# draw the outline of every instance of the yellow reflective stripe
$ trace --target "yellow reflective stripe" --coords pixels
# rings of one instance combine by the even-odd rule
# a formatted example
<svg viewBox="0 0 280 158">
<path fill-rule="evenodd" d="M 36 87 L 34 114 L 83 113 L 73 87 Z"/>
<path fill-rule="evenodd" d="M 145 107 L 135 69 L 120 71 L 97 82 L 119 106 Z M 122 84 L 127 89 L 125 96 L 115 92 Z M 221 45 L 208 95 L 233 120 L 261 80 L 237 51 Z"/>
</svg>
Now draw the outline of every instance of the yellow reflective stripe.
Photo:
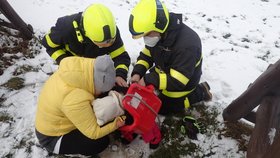
<svg viewBox="0 0 280 158">
<path fill-rule="evenodd" d="M 75 53 L 70 49 L 69 44 L 66 44 L 65 47 L 65 49 L 71 53 L 72 55 L 77 56 L 79 56 L 75 54 L 77 53 Z"/>
<path fill-rule="evenodd" d="M 186 108 L 187 110 L 190 106 L 190 103 L 188 97 L 186 97 L 184 101 L 185 110 Z"/>
<path fill-rule="evenodd" d="M 78 41 L 82 43 L 83 41 L 84 40 L 80 30 L 78 29 L 78 25 L 77 21 L 74 20 L 72 23 L 74 28 L 75 28 L 75 30 Z"/>
<path fill-rule="evenodd" d="M 155 68 L 155 71 L 158 73 L 162 73 L 159 71 L 161 70 L 156 67 Z"/>
<path fill-rule="evenodd" d="M 143 60 L 138 60 L 136 64 L 140 64 L 144 66 L 145 66 L 146 69 L 149 69 L 150 65 L 149 67 L 149 63 Z"/>
<path fill-rule="evenodd" d="M 174 78 L 181 82 L 184 86 L 185 85 L 189 82 L 189 79 L 184 75 L 178 71 L 174 69 L 170 69 L 170 75 Z"/>
<path fill-rule="evenodd" d="M 166 91 L 168 90 L 163 90 L 162 93 L 163 94 L 169 97 L 174 98 L 179 98 L 187 95 L 192 92 L 195 88 L 189 91 L 176 92 Z"/>
<path fill-rule="evenodd" d="M 142 50 L 143 54 L 144 54 L 149 57 L 151 57 L 151 55 L 150 51 L 146 48 L 145 48 Z"/>
<path fill-rule="evenodd" d="M 202 60 L 202 54 L 199 60 L 196 64 L 195 67 L 199 66 Z"/>
<path fill-rule="evenodd" d="M 72 23 L 75 29 L 79 28 L 78 27 L 78 25 L 77 21 L 74 20 Z"/>
<path fill-rule="evenodd" d="M 51 39 L 48 33 L 45 37 L 46 39 L 46 41 L 49 47 L 50 46 L 52 48 L 56 48 L 57 47 L 61 45 L 59 45 L 54 43 Z"/>
<path fill-rule="evenodd" d="M 161 90 L 166 89 L 167 85 L 167 75 L 164 73 L 160 73 L 159 76 L 159 89 Z"/>
<path fill-rule="evenodd" d="M 128 71 L 128 67 L 126 65 L 122 64 L 119 65 L 115 68 L 117 69 L 121 68 L 126 70 L 127 71 Z"/>
<path fill-rule="evenodd" d="M 51 55 L 51 59 L 52 58 L 55 60 L 60 56 L 64 54 L 67 54 L 62 50 L 60 49 L 56 51 Z"/>
<path fill-rule="evenodd" d="M 122 54 L 122 53 L 126 51 L 125 50 L 124 46 L 121 46 L 121 47 L 117 49 L 110 53 L 111 58 L 113 59 L 118 56 Z"/>
</svg>

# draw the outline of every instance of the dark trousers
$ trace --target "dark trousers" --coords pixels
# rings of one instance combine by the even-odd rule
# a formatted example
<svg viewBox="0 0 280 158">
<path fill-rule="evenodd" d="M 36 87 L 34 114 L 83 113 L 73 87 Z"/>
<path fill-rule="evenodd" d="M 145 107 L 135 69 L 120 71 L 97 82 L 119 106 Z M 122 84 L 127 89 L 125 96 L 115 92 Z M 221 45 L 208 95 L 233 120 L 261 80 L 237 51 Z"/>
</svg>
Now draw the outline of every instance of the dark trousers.
<svg viewBox="0 0 280 158">
<path fill-rule="evenodd" d="M 184 102 L 186 98 L 187 97 L 189 101 L 190 105 L 197 103 L 203 100 L 203 89 L 198 85 L 194 91 L 193 91 L 189 94 L 185 96 L 178 98 L 173 98 L 163 95 L 165 94 L 160 93 L 159 96 L 160 100 L 162 101 L 162 105 L 160 110 L 159 113 L 160 114 L 165 115 L 173 113 L 176 113 L 184 111 L 185 107 Z"/>
<path fill-rule="evenodd" d="M 85 136 L 78 130 L 75 130 L 63 136 L 59 152 L 61 154 L 74 154 L 91 155 L 95 155 L 101 152 L 106 149 L 109 144 L 109 137 L 107 136 L 103 137 L 99 139 L 94 140 L 89 138 Z"/>
<path fill-rule="evenodd" d="M 92 155 L 96 155 L 106 149 L 109 144 L 109 137 L 107 136 L 95 140 L 89 138 L 84 135 L 78 130 L 76 129 L 62 136 L 59 152 L 59 154 L 79 154 L 88 156 Z M 52 153 L 57 142 L 60 137 L 53 137 L 44 135 L 40 133 L 36 130 L 36 134 L 38 139 L 39 139 L 40 144 L 50 152 Z"/>
</svg>

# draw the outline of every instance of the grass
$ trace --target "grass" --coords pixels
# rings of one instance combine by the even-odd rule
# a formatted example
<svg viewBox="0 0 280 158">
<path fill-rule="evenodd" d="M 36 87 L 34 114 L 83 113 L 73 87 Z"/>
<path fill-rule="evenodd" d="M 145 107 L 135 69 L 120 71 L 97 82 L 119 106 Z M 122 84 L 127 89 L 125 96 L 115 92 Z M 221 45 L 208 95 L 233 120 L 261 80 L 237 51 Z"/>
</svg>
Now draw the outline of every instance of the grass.
<svg viewBox="0 0 280 158">
<path fill-rule="evenodd" d="M 10 78 L 7 82 L 2 85 L 3 86 L 11 90 L 18 90 L 24 87 L 24 79 L 19 77 L 12 77 L 14 78 Z"/>
<path fill-rule="evenodd" d="M 13 117 L 8 114 L 9 113 L 4 112 L 0 112 L 0 122 L 8 122 L 13 121 Z"/>
<path fill-rule="evenodd" d="M 225 128 L 219 130 L 220 134 L 219 137 L 223 136 L 222 135 L 226 137 L 230 137 L 238 141 L 238 146 L 241 152 L 242 151 L 247 151 L 248 142 L 249 137 L 252 133 L 252 129 L 253 130 L 251 126 L 243 123 L 241 122 L 236 122 L 230 123 L 232 122 L 226 122 L 225 124 Z"/>
<path fill-rule="evenodd" d="M 174 116 L 168 116 L 164 121 L 162 126 L 161 131 L 163 135 L 163 139 L 158 149 L 150 155 L 150 158 L 164 158 L 166 157 L 179 158 L 182 156 L 189 156 L 193 158 L 200 157 L 210 157 L 216 154 L 215 149 L 218 146 L 212 145 L 214 146 L 209 145 L 209 150 L 206 152 L 200 147 L 198 142 L 190 139 L 187 136 L 180 133 L 180 120 L 183 116 L 183 114 L 178 114 Z M 239 122 L 235 123 L 227 123 L 223 126 L 221 125 L 222 123 L 217 120 L 220 110 L 213 107 L 207 107 L 203 105 L 199 105 L 192 109 L 193 112 L 190 113 L 192 116 L 197 115 L 199 116 L 198 121 L 204 124 L 206 128 L 206 132 L 204 135 L 207 137 L 215 136 L 218 139 L 222 139 L 222 137 L 229 137 L 233 139 L 237 140 L 238 144 L 239 151 L 244 152 L 247 150 L 248 138 L 251 133 L 252 129 L 248 126 Z"/>
<path fill-rule="evenodd" d="M 172 116 L 167 116 L 162 124 L 161 129 L 163 137 L 162 141 L 158 149 L 153 152 L 150 156 L 150 158 L 164 158 L 166 157 L 179 158 L 182 156 L 187 156 L 195 158 L 198 157 L 210 157 L 215 154 L 215 151 L 210 149 L 215 148 L 215 146 L 210 146 L 209 151 L 205 152 L 199 145 L 196 141 L 190 140 L 187 136 L 180 133 L 180 120 L 185 114 L 177 114 Z M 253 128 L 240 122 L 233 123 L 229 123 L 219 122 L 217 119 L 221 112 L 222 111 L 213 107 L 207 107 L 202 104 L 197 106 L 191 110 L 191 115 L 198 116 L 198 121 L 202 122 L 207 130 L 205 134 L 202 134 L 208 137 L 214 136 L 220 139 L 226 137 L 234 139 L 238 142 L 239 151 L 243 152 L 247 150 L 248 140 Z M 6 44 L 1 45 L 0 52 L 0 75 L 2 75 L 4 70 L 8 67 L 14 64 L 21 56 L 18 55 L 18 52 L 22 52 L 24 58 L 32 58 L 39 53 L 39 49 L 33 49 L 33 47 L 39 47 L 37 42 L 32 41 L 28 43 L 27 41 L 15 40 L 12 38 L 9 39 L 13 41 L 10 41 Z M 2 85 L 7 88 L 13 90 L 18 90 L 24 87 L 24 79 L 19 77 L 12 78 Z M 34 142 L 31 141 L 24 137 L 14 148 L 15 149 L 25 148 L 27 152 L 31 152 L 31 146 L 34 146 Z M 13 75 L 18 76 L 30 71 L 38 71 L 37 69 L 27 65 L 25 65 L 18 68 L 14 71 Z M 0 122 L 13 122 L 13 117 L 7 113 L 0 109 Z M 70 156 L 62 155 L 48 155 L 57 158 L 67 158 Z M 2 104 L 5 100 L 4 96 L 0 96 L 0 107 L 2 107 Z M 15 157 L 11 150 L 11 152 L 4 157 Z M 7 53 L 11 55 L 3 56 Z M 98 158 L 98 156 L 93 156 L 93 158 Z M 222 127 L 221 124 L 225 124 Z M 32 138 L 29 135 L 28 138 Z M 1 36 L 1 29 L 0 34 Z"/>
<path fill-rule="evenodd" d="M 29 65 L 23 65 L 21 66 L 16 68 L 14 72 L 13 73 L 14 76 L 18 76 L 27 72 L 33 72 L 31 71 L 36 72 L 40 71 L 39 70 L 38 68 L 35 68 Z"/>
</svg>

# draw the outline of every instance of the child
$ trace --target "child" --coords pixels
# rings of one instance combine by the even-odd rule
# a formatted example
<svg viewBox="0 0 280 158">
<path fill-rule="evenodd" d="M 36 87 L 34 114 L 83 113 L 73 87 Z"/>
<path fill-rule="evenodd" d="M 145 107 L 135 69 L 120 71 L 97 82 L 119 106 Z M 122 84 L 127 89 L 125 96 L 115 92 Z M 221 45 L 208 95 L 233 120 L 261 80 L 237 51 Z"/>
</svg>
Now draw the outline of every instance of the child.
<svg viewBox="0 0 280 158">
<path fill-rule="evenodd" d="M 92 101 L 93 110 L 97 119 L 97 124 L 98 122 L 99 126 L 102 126 L 107 123 L 113 120 L 117 117 L 125 114 L 122 103 L 122 94 L 119 93 L 115 91 L 110 91 L 108 95 L 108 96 L 101 98 L 96 99 Z"/>
</svg>

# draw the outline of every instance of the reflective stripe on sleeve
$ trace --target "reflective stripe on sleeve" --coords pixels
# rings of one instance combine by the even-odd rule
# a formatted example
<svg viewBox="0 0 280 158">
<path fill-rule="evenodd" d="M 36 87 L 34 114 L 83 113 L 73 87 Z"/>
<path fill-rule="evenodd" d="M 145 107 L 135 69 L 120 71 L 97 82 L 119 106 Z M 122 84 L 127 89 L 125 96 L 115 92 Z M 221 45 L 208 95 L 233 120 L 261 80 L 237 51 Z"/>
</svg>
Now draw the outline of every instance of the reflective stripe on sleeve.
<svg viewBox="0 0 280 158">
<path fill-rule="evenodd" d="M 62 55 L 67 54 L 62 50 L 60 49 L 56 51 L 51 55 L 51 59 L 52 58 L 55 60 Z"/>
<path fill-rule="evenodd" d="M 124 46 L 121 46 L 121 47 L 117 49 L 110 53 L 111 58 L 113 59 L 118 56 L 122 54 L 122 53 L 126 51 L 125 50 Z"/>
<path fill-rule="evenodd" d="M 77 54 L 70 49 L 69 44 L 66 44 L 65 47 L 66 50 L 72 54 L 72 55 L 77 56 Z"/>
<path fill-rule="evenodd" d="M 176 79 L 184 85 L 186 85 L 189 81 L 189 79 L 184 75 L 178 71 L 174 69 L 170 69 L 170 73 L 171 77 L 175 78 Z"/>
<path fill-rule="evenodd" d="M 151 55 L 150 51 L 146 48 L 145 47 L 142 51 L 142 53 L 149 57 L 151 57 Z"/>
<path fill-rule="evenodd" d="M 121 68 L 126 70 L 127 71 L 128 71 L 128 67 L 126 65 L 122 64 L 119 65 L 115 68 L 117 69 Z"/>
<path fill-rule="evenodd" d="M 52 48 L 56 48 L 57 47 L 61 45 L 59 45 L 54 43 L 51 39 L 48 33 L 45 37 L 48 45 L 49 46 Z"/>
<path fill-rule="evenodd" d="M 149 63 L 144 60 L 138 60 L 136 64 L 138 64 L 142 65 L 147 69 L 149 69 L 150 66 Z"/>
</svg>

